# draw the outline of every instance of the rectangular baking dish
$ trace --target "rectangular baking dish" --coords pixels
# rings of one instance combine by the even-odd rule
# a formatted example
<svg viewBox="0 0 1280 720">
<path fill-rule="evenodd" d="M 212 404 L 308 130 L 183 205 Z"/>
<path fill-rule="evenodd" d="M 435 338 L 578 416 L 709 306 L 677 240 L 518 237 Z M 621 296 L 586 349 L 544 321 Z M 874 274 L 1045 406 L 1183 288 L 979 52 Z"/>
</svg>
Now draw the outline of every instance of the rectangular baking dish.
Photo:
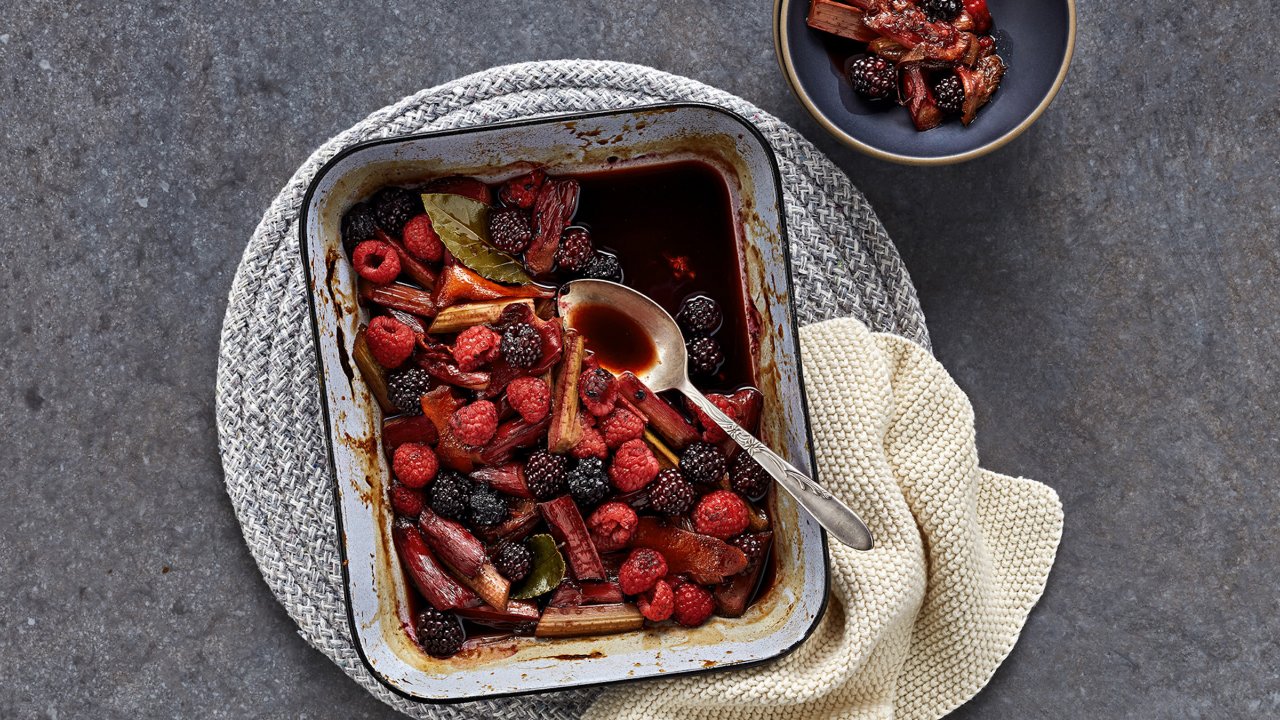
<svg viewBox="0 0 1280 720">
<path fill-rule="evenodd" d="M 711 105 L 677 104 L 513 122 L 372 141 L 348 148 L 320 170 L 305 196 L 299 231 L 321 379 L 323 418 L 333 479 L 346 600 L 355 644 L 372 674 L 393 691 L 423 702 L 452 702 L 682 674 L 758 663 L 787 654 L 809 635 L 825 608 L 828 585 L 825 538 L 816 523 L 782 494 L 774 502 L 776 572 L 772 585 L 741 619 L 719 619 L 693 630 L 672 626 L 620 635 L 549 640 L 518 638 L 441 661 L 424 654 L 408 636 L 408 592 L 390 537 L 392 514 L 385 496 L 388 470 L 380 450 L 381 412 L 350 358 L 357 327 L 368 320 L 357 303 L 355 276 L 342 250 L 339 229 L 344 211 L 382 185 L 459 174 L 495 183 L 539 165 L 552 174 L 573 174 L 694 159 L 714 167 L 727 184 L 735 215 L 736 244 L 746 292 L 759 325 L 756 377 L 765 399 L 761 439 L 806 472 L 813 471 L 811 444 L 801 373 L 779 174 L 772 152 L 758 131 L 741 117 Z"/>
</svg>

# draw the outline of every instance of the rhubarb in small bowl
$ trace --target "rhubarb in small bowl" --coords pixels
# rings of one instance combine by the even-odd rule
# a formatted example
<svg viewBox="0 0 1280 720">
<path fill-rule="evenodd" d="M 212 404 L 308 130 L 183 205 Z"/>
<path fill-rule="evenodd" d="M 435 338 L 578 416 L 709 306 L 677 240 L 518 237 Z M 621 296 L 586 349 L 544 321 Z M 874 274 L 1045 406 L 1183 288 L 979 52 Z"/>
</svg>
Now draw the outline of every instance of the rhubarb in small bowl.
<svg viewBox="0 0 1280 720">
<path fill-rule="evenodd" d="M 776 0 L 775 43 L 779 64 L 798 99 L 822 126 L 846 144 L 875 157 L 905 164 L 931 165 L 961 162 L 998 149 L 1025 131 L 1048 107 L 1064 81 L 1073 51 L 1076 26 L 1074 0 Z"/>
</svg>

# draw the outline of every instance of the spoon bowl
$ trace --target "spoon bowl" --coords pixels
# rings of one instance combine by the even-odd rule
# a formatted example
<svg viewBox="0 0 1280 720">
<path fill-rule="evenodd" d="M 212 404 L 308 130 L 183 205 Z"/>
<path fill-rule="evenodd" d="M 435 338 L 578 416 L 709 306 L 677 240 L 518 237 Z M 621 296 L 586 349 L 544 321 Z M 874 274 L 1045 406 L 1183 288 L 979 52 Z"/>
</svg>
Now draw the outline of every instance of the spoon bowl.
<svg viewBox="0 0 1280 720">
<path fill-rule="evenodd" d="M 567 325 L 579 331 L 604 368 L 616 373 L 631 371 L 653 392 L 676 390 L 682 393 L 747 452 L 835 538 L 854 549 L 869 550 L 874 544 L 870 532 L 854 512 L 805 474 L 774 452 L 737 424 L 706 398 L 689 380 L 684 336 L 674 318 L 663 308 L 647 296 L 626 286 L 609 281 L 588 279 L 570 282 L 561 289 L 557 301 L 559 313 Z"/>
</svg>

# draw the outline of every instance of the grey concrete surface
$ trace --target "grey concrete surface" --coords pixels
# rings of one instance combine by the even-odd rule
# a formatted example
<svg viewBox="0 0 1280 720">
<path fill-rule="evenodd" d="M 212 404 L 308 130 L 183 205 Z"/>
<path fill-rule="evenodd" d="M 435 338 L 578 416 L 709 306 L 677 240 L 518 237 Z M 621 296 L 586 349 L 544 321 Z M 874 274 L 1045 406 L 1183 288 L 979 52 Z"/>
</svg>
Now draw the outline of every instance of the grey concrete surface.
<svg viewBox="0 0 1280 720">
<path fill-rule="evenodd" d="M 1280 390 L 1273 350 L 1280 342 L 1279 100 L 1273 6 L 1266 0 L 1201 4 L 1083 2 L 1076 66 L 1056 104 L 1026 136 L 992 156 L 956 168 L 903 168 L 864 158 L 827 139 L 790 96 L 771 55 L 770 2 L 399 3 L 366 10 L 345 2 L 76 3 L 8 2 L 0 13 L 1 300 L 0 341 L 0 717 L 391 717 L 391 713 L 301 642 L 252 565 L 223 491 L 213 418 L 213 380 L 224 299 L 244 243 L 273 194 L 313 147 L 374 109 L 421 88 L 491 65 L 525 59 L 600 57 L 645 63 L 719 85 L 783 117 L 811 137 L 849 171 L 878 209 L 918 285 L 939 356 L 974 399 L 983 462 L 993 469 L 1042 479 L 1058 489 L 1068 511 L 1065 537 L 1047 593 L 993 683 L 955 717 L 1223 718 L 1280 716 L 1280 611 L 1276 580 L 1280 516 Z"/>
</svg>

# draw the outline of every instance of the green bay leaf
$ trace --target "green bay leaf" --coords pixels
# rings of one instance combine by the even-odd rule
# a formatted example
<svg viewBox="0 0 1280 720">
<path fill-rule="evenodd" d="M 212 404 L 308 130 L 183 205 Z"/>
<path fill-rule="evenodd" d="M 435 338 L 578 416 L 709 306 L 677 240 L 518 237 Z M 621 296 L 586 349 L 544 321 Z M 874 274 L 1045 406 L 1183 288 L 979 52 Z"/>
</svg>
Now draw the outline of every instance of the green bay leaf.
<svg viewBox="0 0 1280 720">
<path fill-rule="evenodd" d="M 564 580 L 566 568 L 564 558 L 560 553 L 553 538 L 547 533 L 532 535 L 526 542 L 533 554 L 532 571 L 519 587 L 510 592 L 510 598 L 520 600 L 533 598 L 551 592 Z"/>
<path fill-rule="evenodd" d="M 460 195 L 440 193 L 421 194 L 424 208 L 443 244 L 458 261 L 478 274 L 492 281 L 511 284 L 527 284 L 533 282 L 520 261 L 508 254 L 497 249 L 488 242 L 488 205 Z"/>
</svg>

